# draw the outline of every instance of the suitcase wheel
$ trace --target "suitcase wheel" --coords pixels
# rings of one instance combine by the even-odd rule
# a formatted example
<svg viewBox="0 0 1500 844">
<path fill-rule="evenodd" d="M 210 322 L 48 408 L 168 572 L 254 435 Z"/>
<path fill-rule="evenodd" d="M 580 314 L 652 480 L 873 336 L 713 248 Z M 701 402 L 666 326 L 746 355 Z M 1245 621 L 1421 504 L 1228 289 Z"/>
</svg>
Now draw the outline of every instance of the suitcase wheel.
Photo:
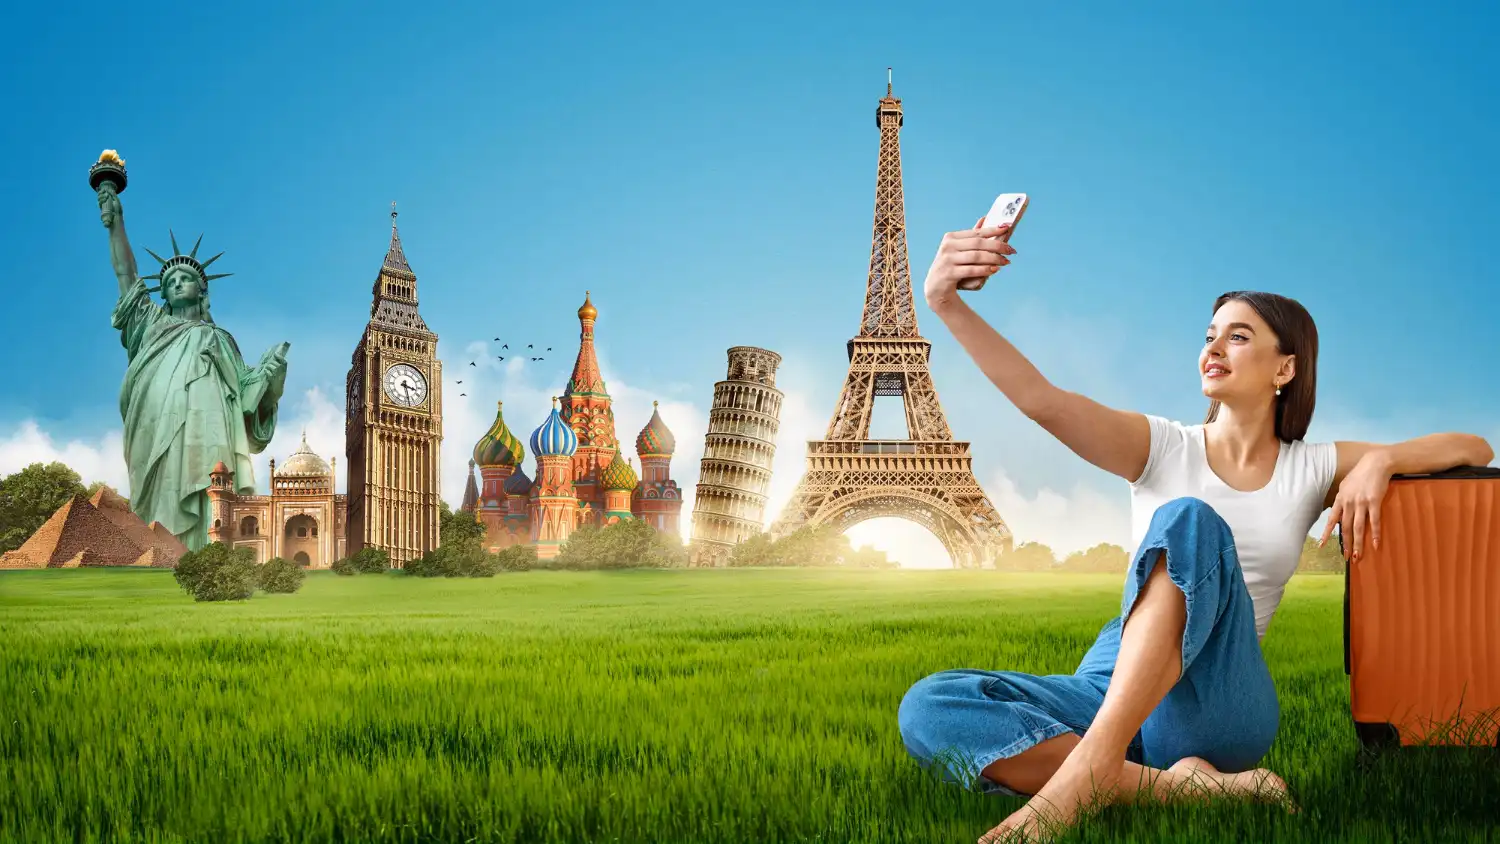
<svg viewBox="0 0 1500 844">
<path fill-rule="evenodd" d="M 1357 738 L 1362 746 L 1369 749 L 1380 749 L 1400 745 L 1400 736 L 1398 731 L 1393 725 L 1383 722 L 1377 723 L 1355 722 L 1354 726 Z"/>
</svg>

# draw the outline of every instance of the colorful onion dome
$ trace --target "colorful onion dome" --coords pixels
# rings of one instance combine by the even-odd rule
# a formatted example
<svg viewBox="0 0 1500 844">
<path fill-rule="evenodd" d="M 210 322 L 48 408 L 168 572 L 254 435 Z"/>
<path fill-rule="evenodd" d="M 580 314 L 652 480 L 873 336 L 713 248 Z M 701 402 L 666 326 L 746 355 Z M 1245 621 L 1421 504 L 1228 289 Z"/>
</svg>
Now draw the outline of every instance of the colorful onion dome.
<svg viewBox="0 0 1500 844">
<path fill-rule="evenodd" d="M 475 446 L 472 459 L 481 467 L 487 467 L 507 465 L 518 466 L 523 462 L 525 455 L 521 441 L 510 431 L 503 418 L 503 402 L 497 402 L 497 414 L 491 427 Z"/>
<path fill-rule="evenodd" d="M 637 452 L 641 455 L 671 455 L 675 448 L 675 438 L 661 418 L 657 409 L 658 403 L 653 400 L 653 415 L 648 423 L 639 434 L 636 441 Z"/>
<path fill-rule="evenodd" d="M 616 449 L 613 460 L 603 471 L 599 477 L 599 482 L 602 489 L 609 491 L 629 491 L 635 488 L 638 480 L 636 474 L 631 465 L 624 460 L 621 450 Z"/>
<path fill-rule="evenodd" d="M 588 291 L 586 291 L 586 298 L 585 302 L 580 308 L 577 313 L 580 319 L 594 320 L 597 316 L 597 309 L 591 304 Z"/>
<path fill-rule="evenodd" d="M 531 447 L 534 454 L 539 457 L 548 456 L 571 456 L 575 453 L 578 443 L 576 434 L 562 419 L 559 414 L 557 397 L 552 397 L 553 407 L 547 420 L 532 433 L 531 440 Z"/>
<path fill-rule="evenodd" d="M 503 489 L 507 495 L 528 495 L 533 484 L 532 480 L 526 474 L 523 467 L 518 465 L 513 472 L 504 482 Z"/>
</svg>

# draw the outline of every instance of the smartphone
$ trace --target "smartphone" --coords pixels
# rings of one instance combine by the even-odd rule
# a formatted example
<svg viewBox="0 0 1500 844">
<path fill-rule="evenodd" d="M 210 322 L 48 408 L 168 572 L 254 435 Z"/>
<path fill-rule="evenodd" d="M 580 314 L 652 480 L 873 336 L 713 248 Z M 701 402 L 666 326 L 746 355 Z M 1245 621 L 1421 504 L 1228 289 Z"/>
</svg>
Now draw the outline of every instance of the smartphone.
<svg viewBox="0 0 1500 844">
<path fill-rule="evenodd" d="M 1008 224 L 1012 227 L 1000 239 L 1007 243 L 1022 218 L 1029 204 L 1029 196 L 1024 193 L 1003 193 L 998 196 L 978 228 L 986 228 Z M 980 290 L 984 285 L 988 277 L 962 279 L 957 285 L 958 289 L 967 290 Z"/>
</svg>

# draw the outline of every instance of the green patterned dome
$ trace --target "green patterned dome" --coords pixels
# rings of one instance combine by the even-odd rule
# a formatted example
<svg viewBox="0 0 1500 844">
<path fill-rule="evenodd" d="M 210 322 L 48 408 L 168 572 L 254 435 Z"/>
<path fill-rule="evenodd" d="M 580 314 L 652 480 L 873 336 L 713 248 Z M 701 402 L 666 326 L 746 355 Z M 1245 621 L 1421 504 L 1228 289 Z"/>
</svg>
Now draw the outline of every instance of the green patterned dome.
<svg viewBox="0 0 1500 844">
<path fill-rule="evenodd" d="M 613 460 L 603 471 L 600 476 L 600 485 L 604 490 L 619 491 L 631 491 L 637 486 L 637 477 L 635 471 L 624 459 L 620 450 L 616 449 Z"/>
<path fill-rule="evenodd" d="M 497 402 L 497 413 L 493 424 L 475 446 L 473 456 L 475 463 L 482 467 L 507 465 L 520 466 L 525 456 L 521 441 L 510 431 L 503 419 L 503 402 Z"/>
<path fill-rule="evenodd" d="M 645 428 L 639 433 L 636 443 L 638 455 L 671 455 L 675 448 L 675 437 L 667 427 L 661 418 L 657 409 L 657 402 L 653 402 L 653 415 Z"/>
</svg>

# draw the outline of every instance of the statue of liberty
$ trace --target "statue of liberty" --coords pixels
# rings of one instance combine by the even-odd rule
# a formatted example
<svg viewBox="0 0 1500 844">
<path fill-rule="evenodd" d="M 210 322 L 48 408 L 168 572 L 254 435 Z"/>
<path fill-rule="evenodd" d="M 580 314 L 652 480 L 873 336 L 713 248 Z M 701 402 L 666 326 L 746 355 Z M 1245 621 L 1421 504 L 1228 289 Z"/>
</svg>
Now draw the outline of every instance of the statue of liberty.
<svg viewBox="0 0 1500 844">
<path fill-rule="evenodd" d="M 232 335 L 214 323 L 210 313 L 209 282 L 229 274 L 210 275 L 205 271 L 222 253 L 200 263 L 196 256 L 202 235 L 189 253 L 182 255 L 171 233 L 173 256 L 165 260 L 147 250 L 162 266 L 157 274 L 141 277 L 126 234 L 119 195 L 125 188 L 124 162 L 112 151 L 106 151 L 90 171 L 90 185 L 95 189 L 120 290 L 111 323 L 119 333 L 129 361 L 119 397 L 132 508 L 144 521 L 159 521 L 193 551 L 206 546 L 213 516 L 207 494 L 211 471 L 221 460 L 234 474 L 236 494 L 255 494 L 251 455 L 261 453 L 273 437 L 286 373 L 287 342 L 271 347 L 254 367 L 247 366 Z M 153 302 L 150 293 L 160 291 L 163 303 Z M 148 278 L 160 281 L 157 287 L 146 287 Z"/>
</svg>

